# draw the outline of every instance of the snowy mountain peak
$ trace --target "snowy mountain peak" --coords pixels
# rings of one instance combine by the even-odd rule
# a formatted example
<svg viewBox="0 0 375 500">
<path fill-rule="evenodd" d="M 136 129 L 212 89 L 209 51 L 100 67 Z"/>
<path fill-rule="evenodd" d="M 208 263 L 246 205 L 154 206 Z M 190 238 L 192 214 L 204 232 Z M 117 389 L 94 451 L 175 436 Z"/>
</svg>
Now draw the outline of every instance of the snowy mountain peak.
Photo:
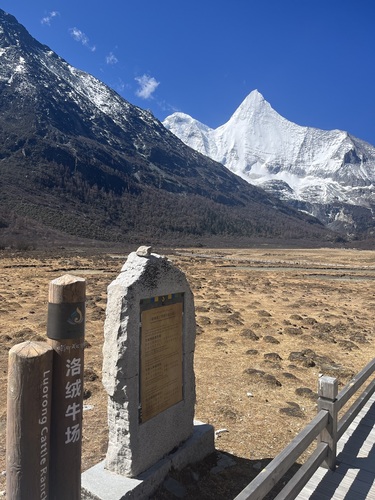
<svg viewBox="0 0 375 500">
<path fill-rule="evenodd" d="M 191 116 L 184 113 L 179 112 L 175 112 L 175 113 L 166 118 L 164 124 L 172 123 L 176 123 L 182 128 L 195 128 L 201 130 L 208 133 L 211 129 L 207 126 L 197 120 L 193 119 Z"/>
<path fill-rule="evenodd" d="M 175 134 L 186 144 L 198 151 L 203 152 L 206 156 L 210 156 L 208 152 L 209 146 L 206 137 L 212 129 L 196 120 L 186 114 L 180 112 L 176 112 L 167 118 L 164 122 L 164 126 L 169 129 L 175 126 L 177 126 L 181 132 L 181 135 Z"/>
<path fill-rule="evenodd" d="M 277 113 L 258 91 L 254 90 L 244 100 L 226 123 L 216 129 L 212 129 L 183 114 L 183 120 L 173 115 L 166 118 L 164 125 L 184 142 L 200 152 L 223 164 L 229 169 L 249 182 L 260 186 L 284 199 L 302 206 L 316 215 L 315 206 L 339 203 L 369 208 L 375 201 L 375 148 L 343 131 L 337 130 L 326 131 L 310 127 L 303 127 L 287 120 Z"/>
<path fill-rule="evenodd" d="M 258 91 L 254 90 L 247 96 L 233 114 L 229 120 L 224 126 L 232 127 L 235 122 L 246 122 L 249 126 L 249 124 L 259 122 L 259 120 L 267 120 L 269 116 L 276 116 L 277 114 L 270 105 Z"/>
<path fill-rule="evenodd" d="M 246 97 L 237 109 L 234 114 L 239 113 L 245 113 L 249 111 L 252 112 L 262 109 L 264 107 L 271 109 L 270 104 L 265 100 L 263 96 L 258 90 L 254 90 Z"/>
<path fill-rule="evenodd" d="M 243 103 L 247 102 L 251 102 L 255 103 L 259 102 L 260 103 L 265 101 L 264 97 L 263 96 L 258 90 L 259 89 L 254 89 L 254 90 L 250 92 L 246 98 L 244 99 Z"/>
</svg>

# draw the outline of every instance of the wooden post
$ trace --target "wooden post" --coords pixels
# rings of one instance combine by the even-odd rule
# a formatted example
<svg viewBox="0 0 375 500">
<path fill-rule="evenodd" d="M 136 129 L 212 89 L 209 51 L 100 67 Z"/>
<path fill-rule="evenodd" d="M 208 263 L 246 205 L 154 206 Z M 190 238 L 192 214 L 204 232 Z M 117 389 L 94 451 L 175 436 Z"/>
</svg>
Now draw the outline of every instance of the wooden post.
<svg viewBox="0 0 375 500">
<path fill-rule="evenodd" d="M 12 347 L 9 353 L 8 385 L 7 394 L 7 425 L 6 448 L 6 497 L 11 500 L 22 500 L 27 498 L 48 499 L 49 465 L 50 417 L 52 380 L 52 361 L 53 349 L 45 342 L 39 342 L 27 341 Z"/>
<path fill-rule="evenodd" d="M 50 282 L 48 312 L 47 331 L 48 341 L 54 350 L 53 361 L 53 388 L 52 392 L 51 433 L 50 499 L 54 500 L 79 500 L 81 496 L 81 460 L 82 438 L 83 384 L 84 352 L 85 298 L 85 279 L 70 275 L 65 275 Z"/>
<path fill-rule="evenodd" d="M 329 413 L 329 418 L 327 426 L 320 434 L 318 437 L 318 442 L 322 442 L 327 443 L 329 447 L 328 452 L 328 456 L 323 465 L 332 470 L 334 470 L 336 466 L 337 442 L 337 416 L 338 412 L 336 403 L 338 391 L 338 383 L 336 378 L 325 376 L 319 377 L 318 386 L 318 393 L 319 397 L 318 402 L 318 411 L 323 410 L 327 410 Z"/>
</svg>

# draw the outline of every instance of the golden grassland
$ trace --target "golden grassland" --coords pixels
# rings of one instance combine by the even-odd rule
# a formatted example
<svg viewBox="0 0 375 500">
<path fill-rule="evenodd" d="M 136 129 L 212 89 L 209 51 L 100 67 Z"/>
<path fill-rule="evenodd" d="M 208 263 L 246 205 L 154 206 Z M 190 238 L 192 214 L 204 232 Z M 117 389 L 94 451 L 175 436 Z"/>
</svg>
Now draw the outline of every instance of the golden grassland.
<svg viewBox="0 0 375 500">
<path fill-rule="evenodd" d="M 374 358 L 375 251 L 327 249 L 274 249 L 266 247 L 256 249 L 173 249 L 154 252 L 167 254 L 174 264 L 185 272 L 195 297 L 197 332 L 195 358 L 196 390 L 197 394 L 196 419 L 213 424 L 216 430 L 225 430 L 217 435 L 216 448 L 233 460 L 231 477 L 237 473 L 239 478 L 229 489 L 228 470 L 209 483 L 213 498 L 231 498 L 259 471 L 259 467 L 277 454 L 309 421 L 316 413 L 316 391 L 319 374 L 338 377 L 340 387 Z M 82 468 L 86 469 L 104 458 L 107 445 L 106 396 L 101 383 L 102 348 L 107 286 L 118 274 L 127 257 L 102 250 L 97 253 L 81 251 L 1 253 L 0 308 L 1 325 L 0 336 L 0 490 L 5 490 L 6 395 L 8 351 L 15 344 L 31 339 L 45 340 L 49 281 L 67 273 L 81 276 L 87 279 L 87 310 L 85 364 L 85 401 Z M 160 492 L 159 498 L 169 498 L 167 492 Z M 200 498 L 205 498 L 201 489 Z"/>
</svg>

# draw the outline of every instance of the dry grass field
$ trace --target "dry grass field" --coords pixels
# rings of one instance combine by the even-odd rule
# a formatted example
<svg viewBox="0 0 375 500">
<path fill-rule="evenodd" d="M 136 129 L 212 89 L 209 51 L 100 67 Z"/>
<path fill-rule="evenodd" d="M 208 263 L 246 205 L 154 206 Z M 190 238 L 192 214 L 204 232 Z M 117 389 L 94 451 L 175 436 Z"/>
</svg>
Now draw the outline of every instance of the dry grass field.
<svg viewBox="0 0 375 500">
<path fill-rule="evenodd" d="M 216 449 L 222 453 L 174 477 L 187 488 L 187 498 L 233 498 L 308 422 L 316 413 L 316 390 L 319 373 L 337 377 L 341 387 L 374 357 L 375 251 L 320 249 L 274 249 L 266 247 L 259 249 L 190 249 L 153 251 L 166 254 L 187 276 L 195 296 L 197 327 L 195 366 L 197 397 L 196 418 L 214 425 L 217 431 Z M 5 490 L 6 393 L 8 352 L 13 345 L 30 339 L 45 340 L 48 289 L 49 281 L 67 273 L 87 278 L 87 310 L 85 364 L 85 404 L 82 466 L 86 469 L 104 458 L 107 438 L 106 415 L 106 396 L 101 384 L 102 348 L 107 286 L 119 273 L 126 256 L 102 250 L 95 255 L 81 250 L 76 252 L 4 252 L 0 254 L 0 368 L 0 491 Z M 154 498 L 176 498 L 162 488 Z M 213 466 L 226 462 L 232 465 L 217 473 Z"/>
</svg>

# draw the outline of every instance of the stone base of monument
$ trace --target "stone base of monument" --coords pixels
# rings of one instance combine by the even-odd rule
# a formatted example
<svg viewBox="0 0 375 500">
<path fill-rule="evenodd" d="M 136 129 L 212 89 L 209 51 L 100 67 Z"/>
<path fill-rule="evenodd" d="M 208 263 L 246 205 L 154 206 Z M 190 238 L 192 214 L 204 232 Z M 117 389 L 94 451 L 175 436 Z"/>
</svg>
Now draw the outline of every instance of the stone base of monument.
<svg viewBox="0 0 375 500">
<path fill-rule="evenodd" d="M 104 468 L 104 461 L 101 462 L 87 470 L 82 475 L 82 500 L 140 500 L 147 499 L 162 483 L 171 469 L 180 470 L 186 466 L 200 461 L 215 451 L 214 442 L 214 427 L 195 420 L 194 425 L 194 430 L 192 436 L 177 449 L 159 461 L 147 470 L 134 478 L 119 475 L 109 471 Z"/>
</svg>

